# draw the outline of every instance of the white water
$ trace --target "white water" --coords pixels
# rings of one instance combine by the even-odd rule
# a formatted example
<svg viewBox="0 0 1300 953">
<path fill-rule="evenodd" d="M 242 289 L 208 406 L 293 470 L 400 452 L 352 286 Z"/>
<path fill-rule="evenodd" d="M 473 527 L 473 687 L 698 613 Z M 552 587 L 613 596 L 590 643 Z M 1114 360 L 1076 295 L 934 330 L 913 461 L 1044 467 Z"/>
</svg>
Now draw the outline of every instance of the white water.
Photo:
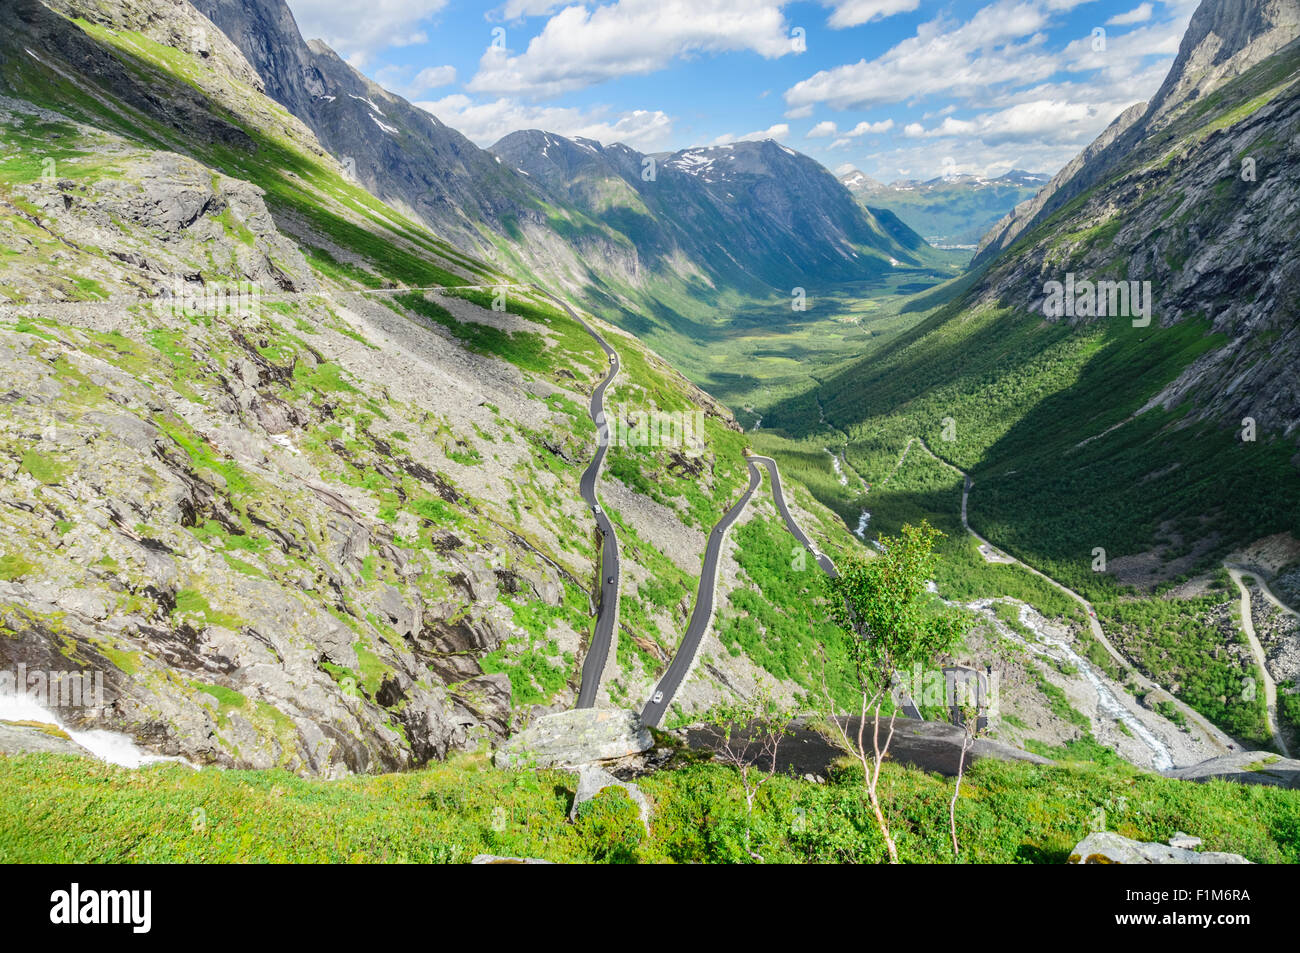
<svg viewBox="0 0 1300 953">
<path fill-rule="evenodd" d="M 97 758 L 108 763 L 129 768 L 137 768 L 147 764 L 163 762 L 178 762 L 195 767 L 183 758 L 155 755 L 139 747 L 125 734 L 104 730 L 81 731 L 68 728 L 54 715 L 27 695 L 0 695 L 0 720 L 13 721 L 28 721 L 53 725 L 61 729 L 77 744 L 84 748 Z"/>
<path fill-rule="evenodd" d="M 848 486 L 848 478 L 842 467 L 841 458 L 829 448 L 824 448 L 827 453 L 831 456 L 834 470 L 840 484 L 843 486 Z"/>
<path fill-rule="evenodd" d="M 854 532 L 860 539 L 864 537 L 871 516 L 870 512 L 864 509 L 860 514 L 858 524 Z"/>
<path fill-rule="evenodd" d="M 1019 603 L 1019 616 L 1021 623 L 1031 630 L 1041 642 L 1058 650 L 1092 685 L 1097 694 L 1100 713 L 1124 726 L 1151 751 L 1154 768 L 1159 771 L 1173 769 L 1174 762 L 1166 746 L 1138 719 L 1122 704 L 1094 667 L 1068 644 L 1051 636 L 1038 623 L 1029 605 Z M 1004 634 L 1022 643 L 1032 652 L 1039 655 L 1050 655 L 1045 650 L 1017 637 L 994 616 L 992 620 Z M 969 603 L 970 608 L 987 609 L 997 600 L 984 599 Z"/>
</svg>

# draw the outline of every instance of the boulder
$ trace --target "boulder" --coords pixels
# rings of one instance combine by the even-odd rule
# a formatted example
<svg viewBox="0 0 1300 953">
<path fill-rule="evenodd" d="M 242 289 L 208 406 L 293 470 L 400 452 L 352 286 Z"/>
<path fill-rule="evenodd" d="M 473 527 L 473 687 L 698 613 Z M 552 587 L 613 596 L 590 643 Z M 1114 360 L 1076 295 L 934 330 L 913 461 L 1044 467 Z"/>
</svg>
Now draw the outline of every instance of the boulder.
<svg viewBox="0 0 1300 953">
<path fill-rule="evenodd" d="M 0 721 L 0 753 L 9 755 L 31 753 L 49 753 L 93 757 L 90 752 L 73 741 L 69 735 L 56 725 L 26 721 Z"/>
<path fill-rule="evenodd" d="M 553 864 L 553 862 L 537 858 L 526 858 L 482 854 L 474 856 L 470 863 L 474 865 L 487 864 Z"/>
<path fill-rule="evenodd" d="M 571 822 L 576 818 L 580 805 L 594 798 L 603 790 L 610 787 L 622 788 L 639 809 L 640 818 L 648 835 L 650 831 L 651 806 L 648 799 L 635 783 L 621 781 L 597 765 L 582 765 L 577 769 L 578 783 L 573 803 L 568 816 Z"/>
<path fill-rule="evenodd" d="M 1259 784 L 1300 790 L 1300 760 L 1284 758 L 1271 752 L 1255 751 L 1251 752 L 1234 752 L 1204 761 L 1197 764 L 1164 772 L 1166 777 L 1203 782 L 1216 779 L 1245 784 Z"/>
<path fill-rule="evenodd" d="M 544 716 L 507 741 L 496 754 L 494 760 L 497 767 L 574 768 L 586 764 L 614 761 L 647 751 L 653 746 L 652 737 L 635 712 L 626 710 L 576 709 Z"/>
<path fill-rule="evenodd" d="M 1074 848 L 1067 862 L 1071 864 L 1248 864 L 1252 862 L 1236 854 L 1220 852 L 1203 852 L 1162 844 L 1136 841 L 1113 832 L 1098 832 L 1089 835 Z"/>
</svg>

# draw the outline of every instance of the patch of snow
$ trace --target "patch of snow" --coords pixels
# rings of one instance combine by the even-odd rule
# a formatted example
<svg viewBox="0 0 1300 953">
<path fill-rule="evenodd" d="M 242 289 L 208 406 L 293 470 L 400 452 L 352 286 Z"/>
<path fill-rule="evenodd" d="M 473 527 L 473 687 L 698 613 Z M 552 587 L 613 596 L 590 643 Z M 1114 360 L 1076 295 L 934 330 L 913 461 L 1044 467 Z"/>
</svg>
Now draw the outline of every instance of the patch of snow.
<svg viewBox="0 0 1300 953">
<path fill-rule="evenodd" d="M 270 437 L 271 442 L 287 450 L 295 456 L 300 455 L 300 451 L 295 447 L 287 434 L 275 434 Z"/>
<path fill-rule="evenodd" d="M 386 117 L 380 108 L 370 99 L 366 97 L 357 96 L 354 94 L 349 94 L 352 99 L 366 103 L 371 109 L 382 117 Z"/>
<path fill-rule="evenodd" d="M 376 116 L 372 114 L 370 117 L 380 129 L 390 134 L 395 135 L 400 131 L 395 127 L 388 125 L 383 122 Z"/>
</svg>

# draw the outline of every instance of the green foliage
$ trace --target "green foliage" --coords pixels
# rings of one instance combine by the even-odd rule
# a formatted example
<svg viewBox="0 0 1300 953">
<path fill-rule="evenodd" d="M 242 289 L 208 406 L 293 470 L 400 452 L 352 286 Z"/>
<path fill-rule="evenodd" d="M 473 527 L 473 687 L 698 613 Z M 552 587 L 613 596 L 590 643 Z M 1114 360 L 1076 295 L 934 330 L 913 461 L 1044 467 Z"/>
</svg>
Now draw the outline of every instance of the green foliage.
<svg viewBox="0 0 1300 953">
<path fill-rule="evenodd" d="M 62 461 L 52 455 L 29 449 L 23 452 L 21 459 L 21 468 L 42 484 L 53 485 L 60 483 L 70 471 L 71 467 L 69 463 Z"/>
<path fill-rule="evenodd" d="M 721 863 L 745 859 L 746 808 L 738 771 L 718 764 L 692 764 L 637 779 L 655 806 L 649 837 L 622 791 L 601 794 L 571 823 L 566 819 L 576 783 L 571 772 L 494 771 L 481 756 L 460 756 L 419 771 L 327 781 L 306 779 L 281 771 L 198 771 L 170 764 L 132 771 L 63 755 L 0 756 L 0 859 L 10 863 L 239 862 L 374 862 L 465 863 L 478 853 L 545 858 L 559 862 L 615 861 Z M 1165 841 L 1180 829 L 1201 836 L 1208 850 L 1237 852 L 1256 862 L 1300 862 L 1300 793 L 1273 787 L 1175 781 L 1120 765 L 1074 764 L 1051 766 L 980 760 L 968 770 L 955 814 L 964 860 L 977 863 L 1061 863 L 1090 829 L 1099 806 L 1112 829 L 1140 840 Z M 769 863 L 877 863 L 886 857 L 853 771 L 842 771 L 821 785 L 778 774 L 758 794 L 751 819 L 753 848 Z M 952 780 L 886 762 L 881 775 L 882 798 L 904 862 L 951 863 L 952 855 L 946 821 Z M 92 802 L 95 810 L 69 811 L 65 805 Z"/>
<path fill-rule="evenodd" d="M 1260 674 L 1247 651 L 1232 651 L 1232 642 L 1244 643 L 1244 635 L 1239 632 L 1225 638 L 1225 633 L 1209 619 L 1211 611 L 1225 604 L 1225 595 L 1209 595 L 1191 599 L 1120 600 L 1096 605 L 1101 620 L 1132 661 L 1162 686 L 1177 686 L 1174 694 L 1232 735 L 1260 748 L 1270 744 L 1264 699 Z"/>
<path fill-rule="evenodd" d="M 830 621 L 820 568 L 779 522 L 753 519 L 731 531 L 736 542 L 735 559 L 758 590 L 739 586 L 728 595 L 731 610 L 720 613 L 716 631 L 721 644 L 743 654 L 777 679 L 795 681 L 808 696 L 820 699 L 823 674 L 832 697 L 839 706 L 855 703 L 858 684 L 845 635 Z"/>
<path fill-rule="evenodd" d="M 407 309 L 431 320 L 448 330 L 471 350 L 477 353 L 496 356 L 506 360 L 525 370 L 545 373 L 550 367 L 546 354 L 546 343 L 539 334 L 526 331 L 509 332 L 487 324 L 459 320 L 441 305 L 431 300 L 425 295 L 413 293 L 396 297 L 397 302 Z"/>
<path fill-rule="evenodd" d="M 841 567 L 839 577 L 827 577 L 831 616 L 839 627 L 850 635 L 849 644 L 862 687 L 869 692 L 879 691 L 888 685 L 896 671 L 909 671 L 915 663 L 927 665 L 939 654 L 949 651 L 964 633 L 966 622 L 962 615 L 936 606 L 926 595 L 925 585 L 938 561 L 933 548 L 941 533 L 924 521 L 918 526 L 904 525 L 901 536 L 881 538 L 881 554 L 873 558 L 849 557 Z"/>
<path fill-rule="evenodd" d="M 622 788 L 611 786 L 599 792 L 596 796 L 579 807 L 575 821 L 576 830 L 592 860 L 599 863 L 637 863 L 643 859 L 643 842 L 646 837 L 637 806 Z"/>
</svg>

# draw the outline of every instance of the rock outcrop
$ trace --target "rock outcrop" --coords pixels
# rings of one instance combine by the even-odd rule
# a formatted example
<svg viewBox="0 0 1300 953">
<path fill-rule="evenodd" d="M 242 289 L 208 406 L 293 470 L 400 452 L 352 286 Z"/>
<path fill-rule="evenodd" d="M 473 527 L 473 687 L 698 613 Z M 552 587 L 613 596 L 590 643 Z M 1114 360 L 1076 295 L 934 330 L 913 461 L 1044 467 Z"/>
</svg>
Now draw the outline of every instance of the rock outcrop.
<svg viewBox="0 0 1300 953">
<path fill-rule="evenodd" d="M 652 736 L 633 710 L 575 709 L 537 718 L 529 727 L 510 738 L 495 754 L 494 763 L 501 768 L 575 768 L 585 765 L 615 762 L 645 752 L 653 746 Z"/>
<path fill-rule="evenodd" d="M 1136 841 L 1113 832 L 1098 832 L 1089 835 L 1074 848 L 1067 862 L 1071 864 L 1250 864 L 1248 860 L 1236 854 L 1221 852 L 1201 852 L 1171 845 Z"/>
<path fill-rule="evenodd" d="M 1283 758 L 1276 754 L 1264 751 L 1230 753 L 1190 766 L 1165 772 L 1165 776 L 1185 780 L 1198 781 L 1223 780 L 1243 784 L 1274 786 L 1300 790 L 1300 760 Z"/>
</svg>

